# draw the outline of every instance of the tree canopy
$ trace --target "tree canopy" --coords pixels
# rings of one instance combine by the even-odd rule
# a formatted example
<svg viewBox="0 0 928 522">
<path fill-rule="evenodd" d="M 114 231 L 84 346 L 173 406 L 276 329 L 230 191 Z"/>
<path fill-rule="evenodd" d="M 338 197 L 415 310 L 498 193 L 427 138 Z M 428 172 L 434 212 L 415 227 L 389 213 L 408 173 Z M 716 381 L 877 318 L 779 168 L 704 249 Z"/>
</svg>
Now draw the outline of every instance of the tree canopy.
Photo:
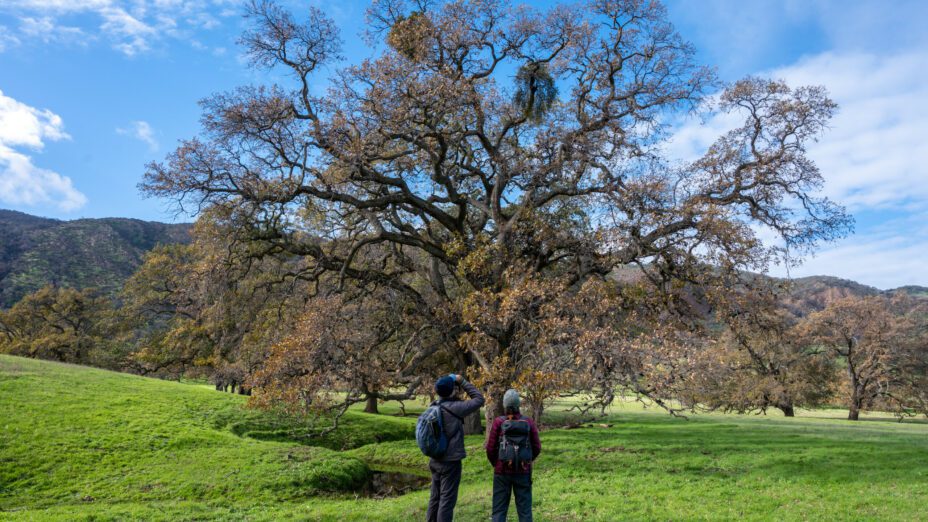
<svg viewBox="0 0 928 522">
<path fill-rule="evenodd" d="M 675 119 L 704 107 L 719 86 L 711 68 L 696 63 L 694 49 L 675 32 L 659 2 L 596 0 L 577 8 L 560 5 L 544 10 L 494 1 L 462 0 L 451 2 L 377 0 L 368 11 L 368 37 L 379 53 L 359 63 L 341 63 L 339 29 L 320 9 L 309 7 L 300 20 L 271 1 L 253 1 L 242 42 L 255 67 L 287 71 L 290 83 L 246 86 L 204 99 L 201 136 L 184 141 L 165 161 L 149 164 L 142 187 L 147 194 L 173 199 L 184 209 L 221 215 L 229 239 L 228 259 L 242 267 L 272 256 L 287 256 L 282 281 L 303 281 L 343 301 L 393 293 L 404 303 L 404 313 L 443 334 L 406 337 L 416 355 L 397 361 L 390 384 L 409 384 L 416 378 L 404 365 L 431 355 L 461 359 L 497 401 L 505 387 L 538 366 L 538 350 L 553 350 L 546 357 L 592 367 L 604 386 L 620 383 L 646 395 L 675 380 L 671 347 L 684 345 L 678 335 L 661 328 L 687 309 L 687 288 L 697 287 L 709 301 L 725 298 L 719 282 L 743 269 L 762 270 L 787 249 L 799 253 L 848 232 L 852 221 L 841 207 L 818 194 L 824 180 L 805 149 L 825 128 L 836 107 L 821 86 L 790 87 L 777 80 L 746 78 L 723 88 L 715 110 L 738 114 L 744 123 L 720 136 L 698 160 L 681 163 L 665 156 L 663 146 Z M 757 235 L 758 228 L 775 231 L 782 242 L 764 245 Z M 614 275 L 633 266 L 643 276 L 627 282 Z M 324 92 L 316 87 L 331 72 Z"/>
</svg>

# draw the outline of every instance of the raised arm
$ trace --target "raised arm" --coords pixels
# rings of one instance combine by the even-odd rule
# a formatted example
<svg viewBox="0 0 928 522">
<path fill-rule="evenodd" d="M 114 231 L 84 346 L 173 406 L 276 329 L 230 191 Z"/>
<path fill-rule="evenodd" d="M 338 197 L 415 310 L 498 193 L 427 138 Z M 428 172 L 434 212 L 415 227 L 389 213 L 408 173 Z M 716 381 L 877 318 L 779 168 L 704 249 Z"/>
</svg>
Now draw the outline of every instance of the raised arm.
<svg viewBox="0 0 928 522">
<path fill-rule="evenodd" d="M 476 386 L 459 376 L 460 380 L 459 383 L 470 399 L 452 404 L 456 413 L 461 416 L 465 416 L 479 410 L 485 404 L 485 399 Z"/>
</svg>

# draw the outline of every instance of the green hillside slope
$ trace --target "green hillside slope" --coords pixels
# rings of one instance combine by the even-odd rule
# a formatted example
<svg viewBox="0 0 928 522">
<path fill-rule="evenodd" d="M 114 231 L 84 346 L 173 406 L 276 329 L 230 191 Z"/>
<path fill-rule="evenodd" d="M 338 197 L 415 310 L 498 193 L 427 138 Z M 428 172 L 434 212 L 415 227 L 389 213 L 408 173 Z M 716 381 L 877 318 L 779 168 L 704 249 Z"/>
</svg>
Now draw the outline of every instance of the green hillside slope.
<svg viewBox="0 0 928 522">
<path fill-rule="evenodd" d="M 34 291 L 49 283 L 78 288 L 97 287 L 107 291 L 118 289 L 140 264 L 145 253 L 158 244 L 189 242 L 190 224 L 168 224 L 121 218 L 89 219 L 62 221 L 37 217 L 17 212 L 0 209 L 0 308 L 9 307 L 26 294 Z"/>
<path fill-rule="evenodd" d="M 240 410 L 242 398 L 195 385 L 169 382 L 56 363 L 0 356 L 0 520 L 422 520 L 428 492 L 419 491 L 378 501 L 357 493 L 371 468 L 401 468 L 422 474 L 427 464 L 410 438 L 414 417 L 376 416 L 351 411 L 341 435 L 324 443 L 331 448 L 346 448 L 379 440 L 399 439 L 341 451 L 286 442 L 282 424 L 263 414 Z M 791 419 L 725 415 L 700 415 L 684 421 L 628 403 L 619 405 L 604 423 L 571 430 L 547 430 L 542 433 L 544 450 L 535 473 L 535 511 L 538 520 L 919 520 L 928 514 L 928 424 L 898 423 L 874 415 L 857 424 L 830 418 L 843 412 L 803 412 L 804 418 Z M 456 521 L 485 520 L 489 510 L 491 475 L 482 452 L 482 436 L 467 437 L 468 453 Z M 552 409 L 553 417 L 563 417 L 564 404 Z"/>
</svg>

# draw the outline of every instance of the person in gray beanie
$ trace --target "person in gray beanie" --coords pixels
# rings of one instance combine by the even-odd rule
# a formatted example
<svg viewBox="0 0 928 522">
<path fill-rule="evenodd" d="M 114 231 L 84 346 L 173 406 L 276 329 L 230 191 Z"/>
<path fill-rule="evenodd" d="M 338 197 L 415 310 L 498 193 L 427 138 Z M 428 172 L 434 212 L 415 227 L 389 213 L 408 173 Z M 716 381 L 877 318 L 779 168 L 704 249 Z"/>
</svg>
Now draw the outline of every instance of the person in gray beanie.
<svg viewBox="0 0 928 522">
<path fill-rule="evenodd" d="M 532 419 L 521 415 L 520 410 L 521 399 L 517 391 L 509 388 L 505 393 L 503 399 L 504 415 L 495 419 L 489 433 L 486 446 L 487 458 L 494 467 L 492 510 L 492 522 L 506 522 L 510 498 L 514 495 L 519 522 L 532 522 L 532 465 L 541 452 L 541 444 L 537 427 Z"/>
</svg>

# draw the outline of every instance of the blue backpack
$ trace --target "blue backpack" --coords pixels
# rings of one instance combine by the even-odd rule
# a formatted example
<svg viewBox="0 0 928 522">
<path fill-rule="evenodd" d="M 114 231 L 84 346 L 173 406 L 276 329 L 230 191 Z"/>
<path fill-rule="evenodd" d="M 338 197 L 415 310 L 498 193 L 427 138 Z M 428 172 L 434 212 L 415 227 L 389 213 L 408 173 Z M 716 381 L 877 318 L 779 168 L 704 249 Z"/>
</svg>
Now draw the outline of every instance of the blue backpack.
<svg viewBox="0 0 928 522">
<path fill-rule="evenodd" d="M 442 410 L 446 411 L 455 417 L 461 419 L 460 417 L 441 405 L 439 401 L 435 401 L 418 417 L 416 428 L 416 440 L 419 447 L 423 454 L 432 458 L 441 458 L 447 450 L 449 440 L 444 428 Z"/>
</svg>

